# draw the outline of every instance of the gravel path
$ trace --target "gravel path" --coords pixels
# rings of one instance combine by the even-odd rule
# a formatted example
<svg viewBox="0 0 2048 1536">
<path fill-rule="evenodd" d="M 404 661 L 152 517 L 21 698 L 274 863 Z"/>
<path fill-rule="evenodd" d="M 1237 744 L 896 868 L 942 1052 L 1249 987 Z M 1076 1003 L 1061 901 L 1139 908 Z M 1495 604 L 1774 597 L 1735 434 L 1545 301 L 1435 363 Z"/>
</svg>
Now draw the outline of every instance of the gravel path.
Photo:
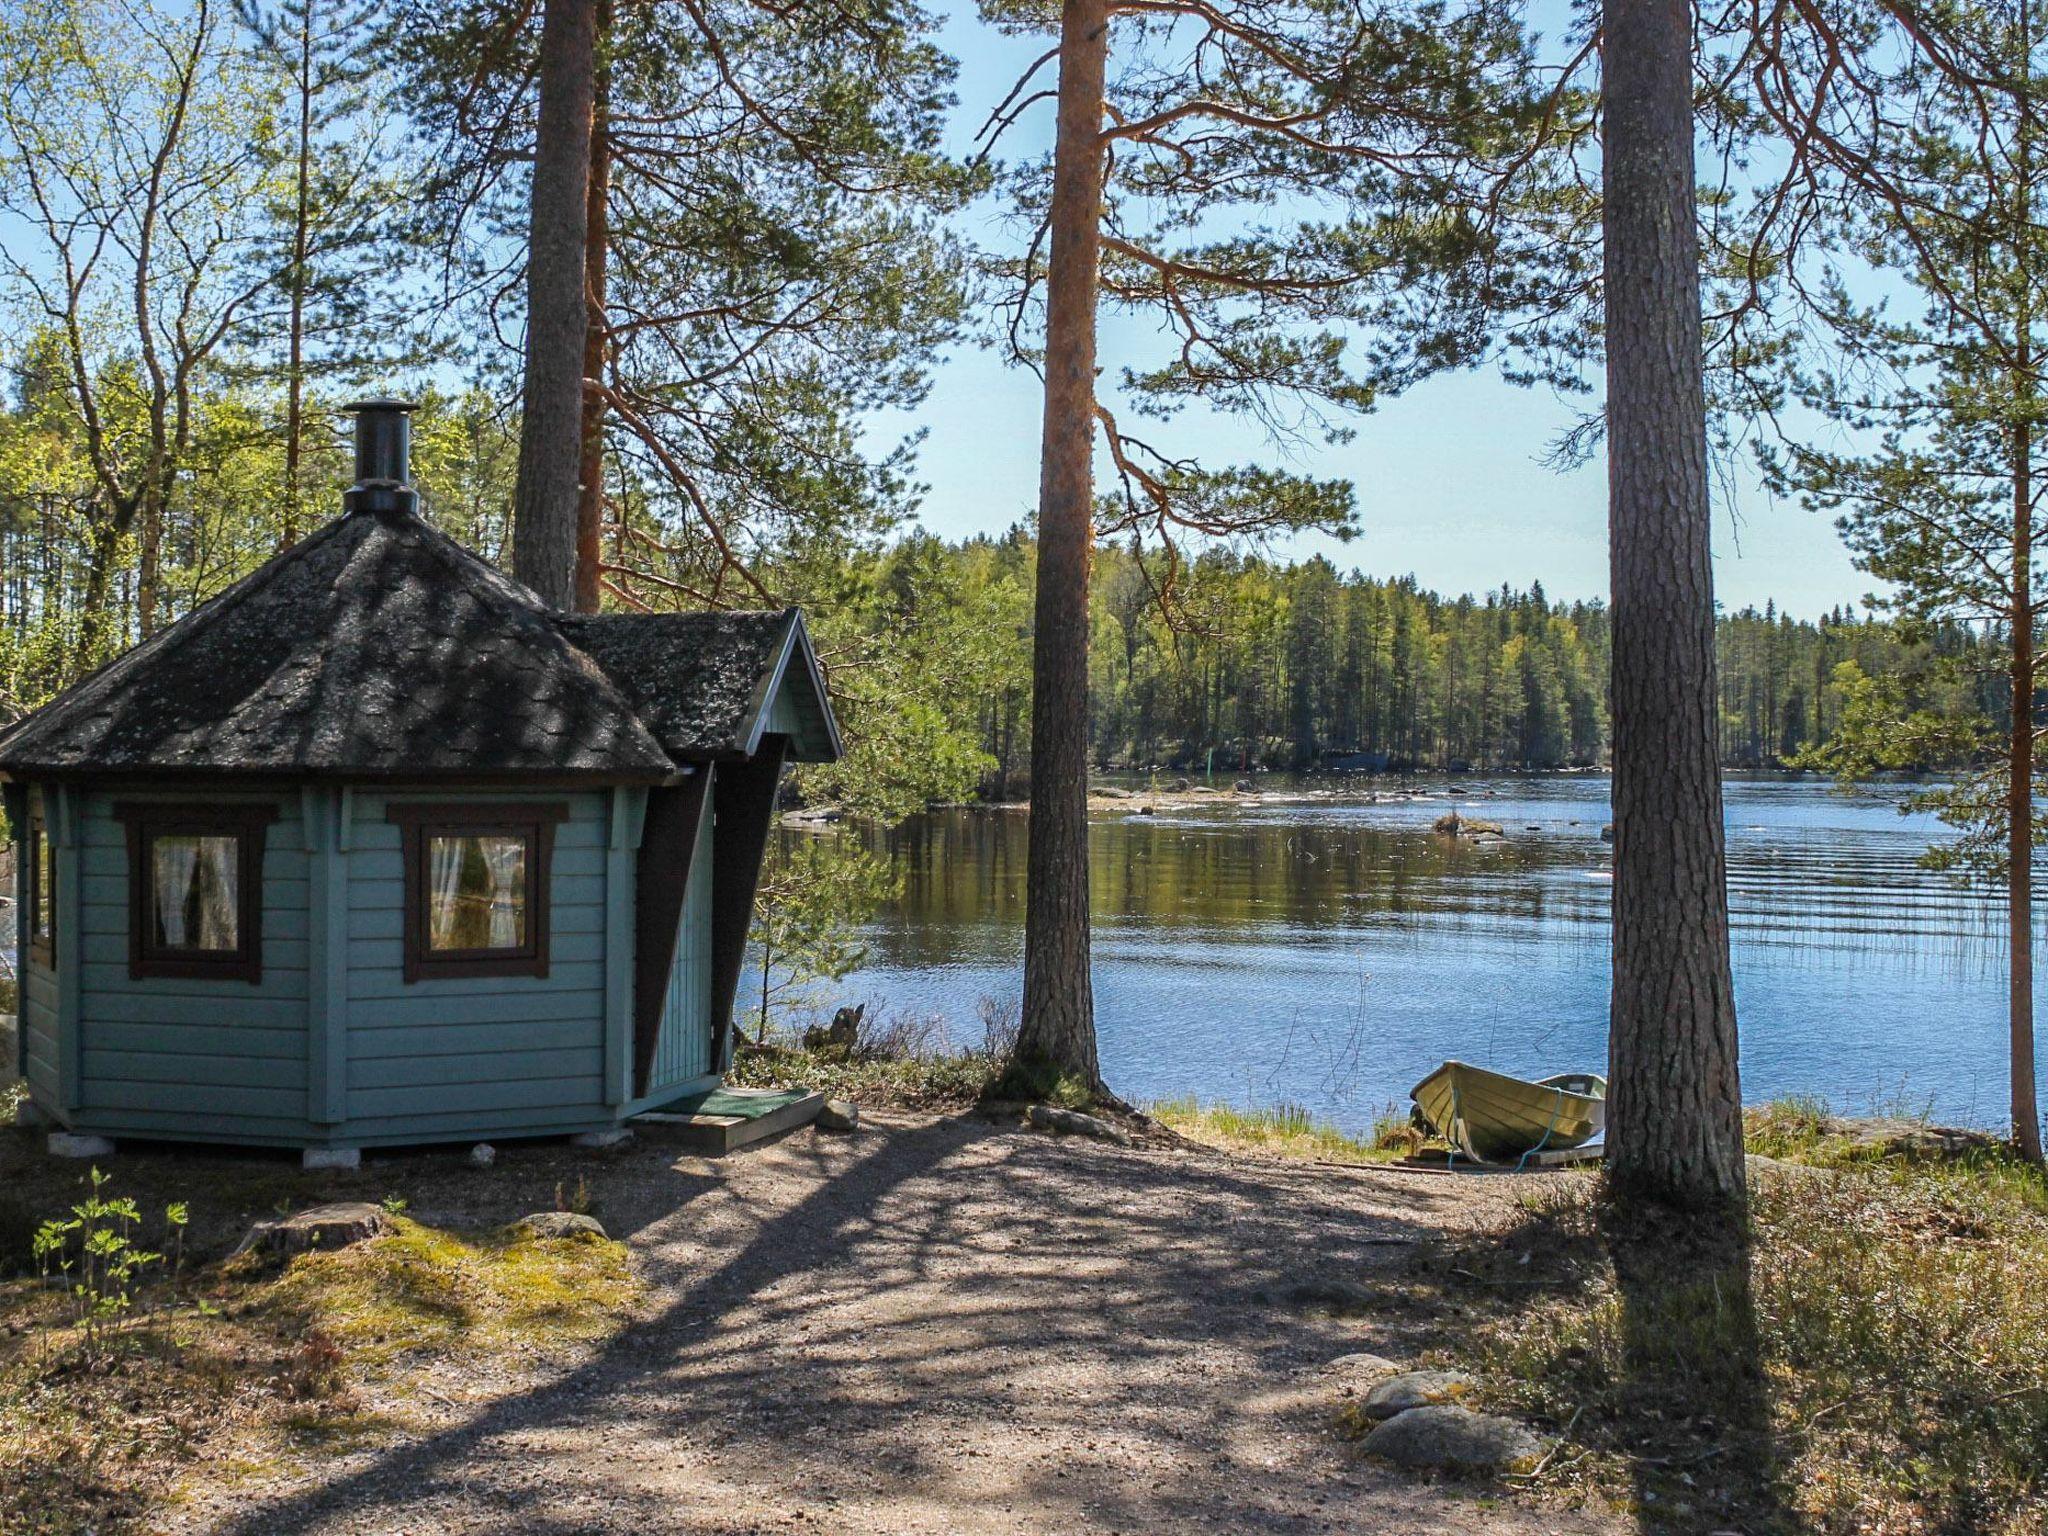
<svg viewBox="0 0 2048 1536">
<path fill-rule="evenodd" d="M 1512 1219 L 1516 1182 L 1342 1170 L 1050 1137 L 976 1119 L 886 1116 L 854 1138 L 802 1131 L 777 1144 L 711 1163 L 643 1142 L 605 1171 L 603 1217 L 631 1246 L 652 1290 L 642 1317 L 589 1359 L 513 1379 L 444 1380 L 437 1401 L 402 1405 L 419 1429 L 377 1447 L 334 1455 L 305 1481 L 237 1485 L 232 1497 L 194 1498 L 166 1529 L 221 1533 L 595 1533 L 813 1531 L 974 1536 L 1002 1532 L 1605 1532 L 1620 1525 L 1531 1505 L 1491 1507 L 1484 1487 L 1419 1482 L 1362 1460 L 1327 1429 L 1335 1394 L 1321 1367 L 1350 1350 L 1406 1355 L 1419 1343 L 1390 1324 L 1309 1317 L 1278 1298 L 1291 1281 L 1399 1263 L 1408 1244 L 1439 1231 Z"/>
</svg>

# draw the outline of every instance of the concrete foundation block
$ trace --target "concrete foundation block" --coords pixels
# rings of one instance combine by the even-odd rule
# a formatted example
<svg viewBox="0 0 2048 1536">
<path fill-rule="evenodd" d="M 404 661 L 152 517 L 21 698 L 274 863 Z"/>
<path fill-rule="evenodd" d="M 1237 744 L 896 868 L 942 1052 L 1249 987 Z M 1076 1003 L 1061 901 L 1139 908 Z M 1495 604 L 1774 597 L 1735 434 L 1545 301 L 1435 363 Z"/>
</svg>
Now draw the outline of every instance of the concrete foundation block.
<svg viewBox="0 0 2048 1536">
<path fill-rule="evenodd" d="M 601 1150 L 615 1148 L 631 1141 L 633 1132 L 620 1126 L 606 1129 L 578 1134 L 571 1138 L 571 1144 L 579 1148 Z"/>
<path fill-rule="evenodd" d="M 302 1150 L 302 1168 L 308 1171 L 356 1171 L 362 1162 L 360 1149 L 349 1147 L 309 1147 Z"/>
<path fill-rule="evenodd" d="M 112 1155 L 115 1150 L 115 1142 L 102 1136 L 64 1131 L 51 1131 L 47 1139 L 47 1150 L 51 1156 L 78 1159 L 97 1158 Z"/>
</svg>

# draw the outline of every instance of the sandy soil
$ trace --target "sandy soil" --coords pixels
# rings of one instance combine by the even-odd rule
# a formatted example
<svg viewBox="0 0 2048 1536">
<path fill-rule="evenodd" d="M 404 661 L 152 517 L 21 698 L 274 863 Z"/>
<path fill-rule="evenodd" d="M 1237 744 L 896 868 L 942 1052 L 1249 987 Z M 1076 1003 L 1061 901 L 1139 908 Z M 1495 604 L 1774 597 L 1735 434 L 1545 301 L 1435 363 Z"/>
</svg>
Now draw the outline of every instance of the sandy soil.
<svg viewBox="0 0 2048 1536">
<path fill-rule="evenodd" d="M 1331 1432 L 1331 1359 L 1361 1349 L 1407 1358 L 1431 1342 L 1398 1318 L 1341 1321 L 1306 1314 L 1283 1300 L 1287 1285 L 1314 1276 L 1362 1278 L 1397 1268 L 1416 1242 L 1449 1230 L 1512 1222 L 1521 1182 L 1289 1165 L 1177 1148 L 1120 1148 L 977 1119 L 887 1116 L 850 1139 L 808 1132 L 714 1163 L 643 1138 L 593 1177 L 610 1231 L 630 1244 L 651 1288 L 644 1314 L 618 1338 L 575 1365 L 440 1382 L 438 1391 L 400 1406 L 416 1428 L 371 1448 L 340 1453 L 300 1479 L 237 1481 L 232 1494 L 195 1495 L 163 1528 L 221 1533 L 592 1533 L 814 1531 L 877 1533 L 1142 1532 L 1607 1532 L 1621 1523 L 1497 1497 L 1499 1489 L 1415 1480 L 1363 1460 Z"/>
</svg>

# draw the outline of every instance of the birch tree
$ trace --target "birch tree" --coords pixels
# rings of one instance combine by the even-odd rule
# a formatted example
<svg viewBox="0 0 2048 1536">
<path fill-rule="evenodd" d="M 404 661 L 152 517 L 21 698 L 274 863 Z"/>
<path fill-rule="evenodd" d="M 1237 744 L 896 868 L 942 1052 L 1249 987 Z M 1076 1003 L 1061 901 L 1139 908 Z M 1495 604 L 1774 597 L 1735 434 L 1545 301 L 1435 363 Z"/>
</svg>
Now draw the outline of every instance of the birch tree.
<svg viewBox="0 0 2048 1536">
<path fill-rule="evenodd" d="M 144 637 L 157 628 L 165 515 L 200 428 L 197 386 L 272 294 L 272 271 L 259 259 L 262 196 L 278 155 L 276 98 L 266 77 L 232 44 L 232 22 L 209 0 L 163 9 L 141 0 L 62 0 L 0 8 L 0 212 L 15 227 L 0 250 L 0 273 L 15 300 L 54 338 L 94 488 L 92 544 L 82 598 L 81 649 L 90 658 L 109 646 L 108 594 L 123 540 L 137 540 L 137 616 Z"/>
</svg>

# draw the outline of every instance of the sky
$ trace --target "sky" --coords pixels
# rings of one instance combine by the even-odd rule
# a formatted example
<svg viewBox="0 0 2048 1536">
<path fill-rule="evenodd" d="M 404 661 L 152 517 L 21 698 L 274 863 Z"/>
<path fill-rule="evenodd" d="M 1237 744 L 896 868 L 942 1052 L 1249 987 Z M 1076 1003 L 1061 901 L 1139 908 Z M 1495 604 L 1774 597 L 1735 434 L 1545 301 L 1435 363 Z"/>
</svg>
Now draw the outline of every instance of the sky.
<svg viewBox="0 0 2048 1536">
<path fill-rule="evenodd" d="M 1282 455 L 1255 428 L 1218 416 L 1186 416 L 1157 435 L 1213 464 L 1260 462 L 1355 484 L 1362 532 L 1348 544 L 1312 534 L 1272 546 L 1280 556 L 1326 555 L 1340 568 L 1383 578 L 1413 574 L 1423 586 L 1451 595 L 1540 582 L 1553 599 L 1599 598 L 1606 593 L 1605 461 L 1560 473 L 1543 463 L 1546 449 L 1586 402 L 1562 402 L 1546 391 L 1517 388 L 1486 373 L 1430 379 L 1354 421 L 1357 437 L 1339 446 Z M 884 415 L 873 424 L 878 438 L 923 429 L 919 478 L 929 487 L 920 516 L 925 527 L 947 539 L 1002 530 L 1027 516 L 1036 499 L 1040 394 L 1033 374 L 1004 366 L 996 354 L 968 344 L 948 354 L 929 399 L 912 412 Z M 1769 497 L 1738 467 L 1732 496 L 1717 488 L 1714 527 L 1716 596 L 1730 610 L 1773 601 L 1798 618 L 1857 602 L 1873 583 L 1855 570 L 1828 517 Z M 963 150 L 990 108 L 1044 43 L 999 37 L 975 19 L 972 3 L 950 0 L 944 42 L 961 62 L 953 148 Z M 1100 350 L 1105 371 L 1145 356 L 1143 331 L 1106 324 Z M 1042 149 L 1052 128 L 1050 103 L 1040 106 L 1005 143 L 1006 155 Z"/>
</svg>

